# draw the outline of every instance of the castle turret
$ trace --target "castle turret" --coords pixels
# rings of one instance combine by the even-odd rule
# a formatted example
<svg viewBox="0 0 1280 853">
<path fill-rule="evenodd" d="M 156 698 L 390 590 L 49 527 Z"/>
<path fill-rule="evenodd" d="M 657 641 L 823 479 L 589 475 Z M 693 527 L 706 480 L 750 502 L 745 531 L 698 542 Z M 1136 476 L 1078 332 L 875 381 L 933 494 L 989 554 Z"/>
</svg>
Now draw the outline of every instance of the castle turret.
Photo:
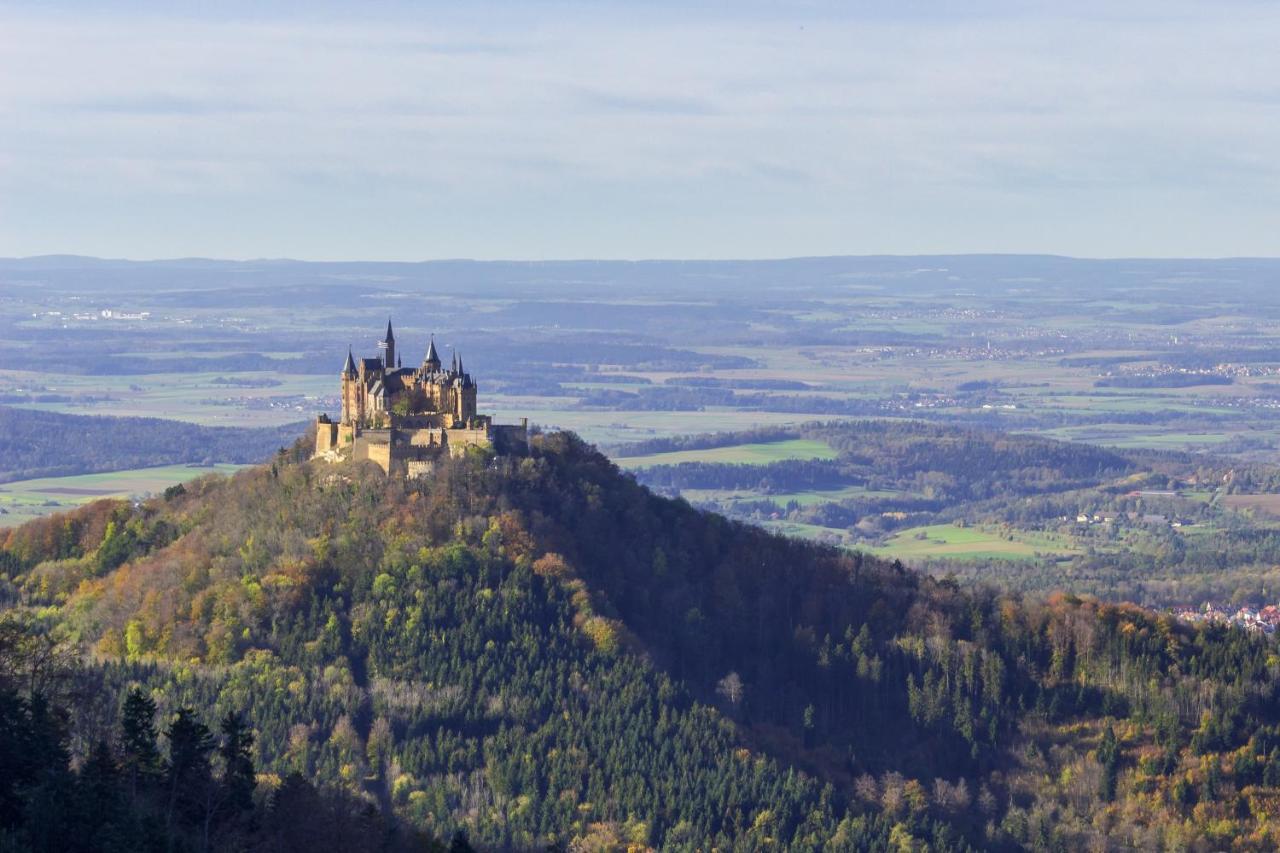
<svg viewBox="0 0 1280 853">
<path fill-rule="evenodd" d="M 434 342 L 434 336 L 432 336 L 430 342 L 429 347 L 422 365 L 422 371 L 425 373 L 431 373 L 439 371 L 441 364 Z"/>
<path fill-rule="evenodd" d="M 383 356 L 383 362 L 387 370 L 395 369 L 396 364 L 395 341 L 392 329 L 392 325 L 389 318 L 384 340 L 379 343 L 379 349 L 384 351 Z"/>
</svg>

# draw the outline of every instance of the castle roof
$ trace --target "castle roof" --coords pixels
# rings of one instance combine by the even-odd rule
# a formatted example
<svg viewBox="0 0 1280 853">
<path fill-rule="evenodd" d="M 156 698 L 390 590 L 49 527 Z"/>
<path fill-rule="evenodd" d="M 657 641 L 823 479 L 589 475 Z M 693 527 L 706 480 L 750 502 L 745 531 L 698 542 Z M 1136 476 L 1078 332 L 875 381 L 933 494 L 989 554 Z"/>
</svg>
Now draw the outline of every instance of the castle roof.
<svg viewBox="0 0 1280 853">
<path fill-rule="evenodd" d="M 360 358 L 359 365 L 362 371 L 367 374 L 375 372 L 379 372 L 384 370 L 385 366 L 381 359 L 377 358 Z"/>
<path fill-rule="evenodd" d="M 349 349 L 348 353 L 342 369 L 342 375 L 344 376 L 351 377 L 356 375 L 356 370 L 351 350 Z"/>
<path fill-rule="evenodd" d="M 384 339 L 386 341 L 394 341 L 394 337 L 392 329 L 392 324 L 390 318 L 388 321 L 386 332 Z"/>
<path fill-rule="evenodd" d="M 429 345 L 429 347 L 423 362 L 424 367 L 429 364 L 439 365 L 440 361 L 434 342 L 434 336 L 432 336 Z"/>
</svg>

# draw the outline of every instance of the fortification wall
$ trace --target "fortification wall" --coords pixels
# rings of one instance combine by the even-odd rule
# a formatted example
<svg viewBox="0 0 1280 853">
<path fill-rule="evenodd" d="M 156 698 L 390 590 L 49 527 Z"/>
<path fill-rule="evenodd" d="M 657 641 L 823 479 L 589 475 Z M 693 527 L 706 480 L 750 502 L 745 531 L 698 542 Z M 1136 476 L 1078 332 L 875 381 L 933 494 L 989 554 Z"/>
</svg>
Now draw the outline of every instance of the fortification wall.
<svg viewBox="0 0 1280 853">
<path fill-rule="evenodd" d="M 338 425 L 331 422 L 326 418 L 317 420 L 316 441 L 315 451 L 317 455 L 325 454 L 336 448 L 338 443 Z"/>
</svg>

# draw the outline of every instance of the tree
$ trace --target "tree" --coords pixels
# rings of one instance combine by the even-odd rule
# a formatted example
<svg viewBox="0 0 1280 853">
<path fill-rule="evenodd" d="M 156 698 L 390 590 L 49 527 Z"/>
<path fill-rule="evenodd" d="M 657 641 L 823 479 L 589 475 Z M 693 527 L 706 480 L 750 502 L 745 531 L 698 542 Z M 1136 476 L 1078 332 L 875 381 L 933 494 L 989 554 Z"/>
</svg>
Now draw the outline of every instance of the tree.
<svg viewBox="0 0 1280 853">
<path fill-rule="evenodd" d="M 735 709 L 744 697 L 745 689 L 743 682 L 736 671 L 731 671 L 717 683 L 717 693 L 728 701 Z"/>
<path fill-rule="evenodd" d="M 154 723 L 156 704 L 141 688 L 135 686 L 127 695 L 122 707 L 122 730 L 121 745 L 123 770 L 129 785 L 130 796 L 136 798 L 140 787 L 145 787 L 154 780 L 160 769 L 160 756 L 156 742 L 157 735 Z"/>
<path fill-rule="evenodd" d="M 214 746 L 214 740 L 208 728 L 198 720 L 193 709 L 185 707 L 179 709 L 165 732 L 169 745 L 169 762 L 166 782 L 169 792 L 166 824 L 172 837 L 175 812 L 180 811 L 188 818 L 204 817 L 208 810 L 205 806 L 211 781 L 209 758 Z"/>
<path fill-rule="evenodd" d="M 1102 768 L 1102 774 L 1099 786 L 1099 798 L 1105 802 L 1111 802 L 1115 798 L 1120 749 L 1112 726 L 1109 722 L 1103 733 L 1097 752 L 1097 758 Z"/>
<path fill-rule="evenodd" d="M 257 782 L 251 751 L 254 740 L 253 732 L 240 715 L 234 712 L 228 712 L 219 725 L 223 738 L 219 751 L 224 767 L 222 784 L 226 792 L 226 802 L 230 808 L 245 812 L 253 807 L 252 795 Z"/>
</svg>

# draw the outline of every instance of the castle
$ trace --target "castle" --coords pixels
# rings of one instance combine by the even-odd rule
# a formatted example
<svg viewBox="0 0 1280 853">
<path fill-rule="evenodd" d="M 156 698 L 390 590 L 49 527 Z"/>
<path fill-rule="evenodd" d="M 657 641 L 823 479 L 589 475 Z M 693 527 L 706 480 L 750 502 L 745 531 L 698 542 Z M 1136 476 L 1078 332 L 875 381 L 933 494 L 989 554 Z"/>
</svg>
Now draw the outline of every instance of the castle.
<svg viewBox="0 0 1280 853">
<path fill-rule="evenodd" d="M 477 386 L 455 352 L 450 367 L 443 368 L 433 339 L 419 368 L 404 368 L 398 358 L 392 326 L 389 320 L 385 337 L 378 345 L 381 357 L 354 359 L 350 349 L 341 372 L 341 417 L 336 423 L 325 413 L 318 417 L 314 458 L 335 461 L 346 459 L 375 461 L 386 473 L 415 477 L 429 471 L 440 454 L 461 455 L 471 446 L 510 451 L 522 450 L 527 444 L 527 419 L 516 425 L 494 425 L 491 416 L 476 414 Z"/>
</svg>

